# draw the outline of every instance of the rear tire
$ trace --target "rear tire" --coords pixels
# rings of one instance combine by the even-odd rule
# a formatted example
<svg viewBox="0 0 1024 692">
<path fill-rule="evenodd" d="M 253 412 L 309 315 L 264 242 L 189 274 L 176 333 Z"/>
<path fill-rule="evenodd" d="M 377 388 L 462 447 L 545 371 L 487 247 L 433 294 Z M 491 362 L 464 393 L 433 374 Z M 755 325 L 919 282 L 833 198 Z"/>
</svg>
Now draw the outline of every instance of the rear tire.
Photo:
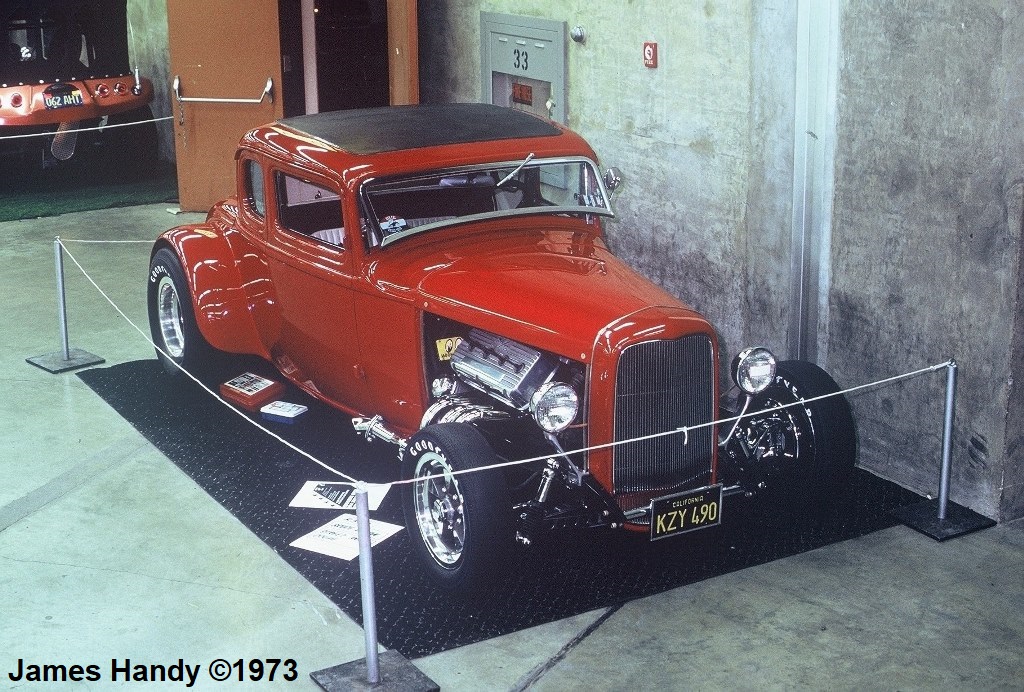
<svg viewBox="0 0 1024 692">
<path fill-rule="evenodd" d="M 197 376 L 209 365 L 215 352 L 200 332 L 195 317 L 192 297 L 179 260 L 171 249 L 163 247 L 155 253 L 151 262 L 148 283 L 148 309 L 152 339 L 157 348 L 157 356 L 166 371 L 171 375 L 180 376 L 182 368 Z"/>
</svg>

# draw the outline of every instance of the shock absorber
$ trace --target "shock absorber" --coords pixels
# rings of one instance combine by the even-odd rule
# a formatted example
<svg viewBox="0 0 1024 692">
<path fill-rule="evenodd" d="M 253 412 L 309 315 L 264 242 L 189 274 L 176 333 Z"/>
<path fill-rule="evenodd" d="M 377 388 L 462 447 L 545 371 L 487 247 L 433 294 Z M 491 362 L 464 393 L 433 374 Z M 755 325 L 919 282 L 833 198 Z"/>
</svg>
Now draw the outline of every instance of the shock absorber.
<svg viewBox="0 0 1024 692">
<path fill-rule="evenodd" d="M 556 460 L 549 458 L 546 462 L 546 467 L 543 472 L 535 501 L 538 504 L 542 504 L 547 501 L 552 483 L 558 471 L 559 466 Z"/>
<path fill-rule="evenodd" d="M 549 458 L 546 463 L 546 467 L 542 473 L 540 482 L 535 498 L 519 507 L 519 527 L 516 533 L 516 540 L 523 545 L 530 545 L 536 531 L 542 528 L 544 515 L 543 505 L 548 499 L 552 484 L 559 471 L 558 461 Z"/>
</svg>

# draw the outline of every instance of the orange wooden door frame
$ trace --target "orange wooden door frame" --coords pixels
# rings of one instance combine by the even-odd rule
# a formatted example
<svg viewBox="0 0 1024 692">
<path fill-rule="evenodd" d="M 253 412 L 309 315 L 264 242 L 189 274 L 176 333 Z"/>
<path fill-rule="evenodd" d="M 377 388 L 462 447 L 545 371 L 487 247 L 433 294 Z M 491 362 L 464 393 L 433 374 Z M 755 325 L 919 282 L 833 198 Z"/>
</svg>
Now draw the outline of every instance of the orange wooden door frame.
<svg viewBox="0 0 1024 692">
<path fill-rule="evenodd" d="M 417 0 L 387 0 L 390 101 L 392 105 L 402 105 L 419 103 L 418 25 Z"/>
</svg>

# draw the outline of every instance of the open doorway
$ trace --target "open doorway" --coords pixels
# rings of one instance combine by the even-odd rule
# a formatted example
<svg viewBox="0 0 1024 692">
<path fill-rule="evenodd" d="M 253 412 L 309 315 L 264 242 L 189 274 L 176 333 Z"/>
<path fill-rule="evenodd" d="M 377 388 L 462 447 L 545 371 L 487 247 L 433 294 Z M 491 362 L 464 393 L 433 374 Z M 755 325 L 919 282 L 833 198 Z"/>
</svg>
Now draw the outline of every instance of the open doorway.
<svg viewBox="0 0 1024 692">
<path fill-rule="evenodd" d="M 136 40 L 129 18 L 128 0 L 1 0 L 0 5 L 0 220 L 31 218 L 127 204 L 163 201 L 173 198 L 176 182 L 172 165 L 159 159 L 159 135 L 153 112 L 156 70 L 139 59 L 142 41 Z"/>
<path fill-rule="evenodd" d="M 318 108 L 321 112 L 358 108 L 385 106 L 390 103 L 390 80 L 388 46 L 388 0 L 314 0 L 315 53 L 316 73 L 315 80 L 306 79 L 303 60 L 302 12 L 304 0 L 280 0 L 280 16 L 284 112 L 286 116 L 307 113 L 305 89 L 315 83 Z"/>
</svg>

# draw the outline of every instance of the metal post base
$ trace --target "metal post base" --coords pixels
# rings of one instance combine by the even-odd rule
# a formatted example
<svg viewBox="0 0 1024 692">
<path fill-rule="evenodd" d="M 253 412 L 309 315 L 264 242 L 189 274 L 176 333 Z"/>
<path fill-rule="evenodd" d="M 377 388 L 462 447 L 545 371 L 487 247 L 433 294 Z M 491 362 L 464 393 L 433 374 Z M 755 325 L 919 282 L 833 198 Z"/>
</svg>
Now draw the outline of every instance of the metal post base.
<svg viewBox="0 0 1024 692">
<path fill-rule="evenodd" d="M 894 509 L 891 513 L 904 524 L 940 542 L 949 539 L 994 526 L 997 522 L 953 502 L 947 503 L 946 519 L 938 519 L 939 499 L 933 499 Z"/>
<path fill-rule="evenodd" d="M 380 674 L 380 682 L 375 684 L 367 683 L 367 664 L 364 658 L 310 673 L 310 677 L 319 687 L 327 692 L 346 692 L 352 690 L 381 690 L 389 692 L 439 692 L 439 686 L 397 651 L 389 650 L 379 654 Z"/>
<path fill-rule="evenodd" d="M 69 357 L 65 359 L 62 351 L 42 355 L 25 359 L 27 362 L 51 373 L 60 373 L 83 367 L 104 363 L 105 359 L 80 349 L 69 349 L 68 353 Z"/>
</svg>

